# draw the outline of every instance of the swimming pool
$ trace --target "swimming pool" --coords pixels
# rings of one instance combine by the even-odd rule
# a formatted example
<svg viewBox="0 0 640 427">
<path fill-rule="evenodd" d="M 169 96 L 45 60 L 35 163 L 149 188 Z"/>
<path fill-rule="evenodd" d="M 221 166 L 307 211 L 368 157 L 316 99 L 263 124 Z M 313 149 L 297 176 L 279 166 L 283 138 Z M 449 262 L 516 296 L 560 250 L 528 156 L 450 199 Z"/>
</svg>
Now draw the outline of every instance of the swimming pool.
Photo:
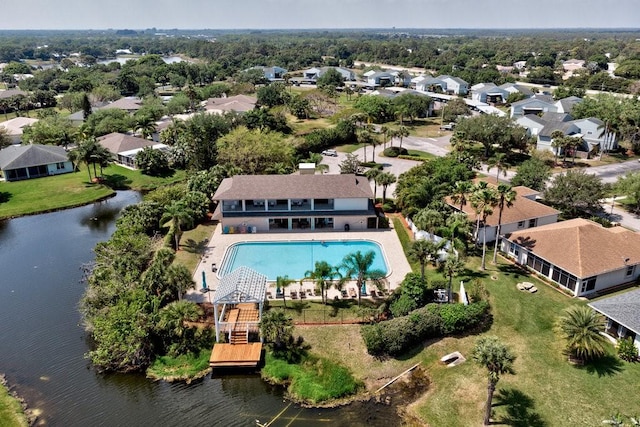
<svg viewBox="0 0 640 427">
<path fill-rule="evenodd" d="M 241 266 L 247 266 L 267 276 L 268 280 L 275 280 L 279 276 L 287 276 L 291 279 L 302 279 L 307 271 L 313 270 L 317 261 L 325 261 L 334 267 L 341 264 L 344 257 L 348 254 L 359 251 L 364 254 L 369 251 L 373 251 L 375 255 L 371 270 L 380 270 L 387 275 L 389 271 L 381 246 L 376 242 L 364 240 L 354 240 L 334 241 L 329 240 L 325 241 L 282 241 L 260 242 L 241 242 L 230 245 L 225 252 L 219 271 L 220 278 Z"/>
</svg>

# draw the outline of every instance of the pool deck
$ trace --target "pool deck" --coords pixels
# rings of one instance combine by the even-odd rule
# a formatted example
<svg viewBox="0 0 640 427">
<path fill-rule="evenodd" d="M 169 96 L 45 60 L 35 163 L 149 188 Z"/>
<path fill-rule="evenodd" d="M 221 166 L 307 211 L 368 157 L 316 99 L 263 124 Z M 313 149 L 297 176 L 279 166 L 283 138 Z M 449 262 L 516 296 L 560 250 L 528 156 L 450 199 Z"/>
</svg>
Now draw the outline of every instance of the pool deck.
<svg viewBox="0 0 640 427">
<path fill-rule="evenodd" d="M 324 231 L 306 232 L 298 231 L 246 234 L 222 234 L 222 227 L 218 225 L 210 238 L 202 259 L 195 271 L 193 277 L 197 288 L 188 292 L 186 297 L 190 300 L 198 302 L 212 302 L 213 294 L 219 283 L 217 273 L 213 272 L 211 267 L 214 262 L 220 268 L 226 248 L 236 242 L 310 240 L 370 240 L 379 243 L 383 249 L 390 272 L 386 279 L 389 289 L 393 290 L 399 286 L 407 273 L 411 272 L 411 268 L 405 256 L 400 242 L 393 227 L 387 230 L 341 231 Z M 341 292 L 332 287 L 328 291 L 328 298 L 332 299 L 336 296 L 342 298 Z M 201 292 L 203 271 L 205 272 L 206 282 L 210 292 Z M 275 282 L 269 282 L 267 292 L 275 296 Z M 293 284 L 288 287 L 294 291 L 299 290 L 299 285 Z M 307 299 L 317 300 L 321 297 L 308 296 Z M 354 285 L 346 284 L 344 288 L 354 287 Z M 305 288 L 310 287 L 311 283 L 305 284 Z"/>
</svg>

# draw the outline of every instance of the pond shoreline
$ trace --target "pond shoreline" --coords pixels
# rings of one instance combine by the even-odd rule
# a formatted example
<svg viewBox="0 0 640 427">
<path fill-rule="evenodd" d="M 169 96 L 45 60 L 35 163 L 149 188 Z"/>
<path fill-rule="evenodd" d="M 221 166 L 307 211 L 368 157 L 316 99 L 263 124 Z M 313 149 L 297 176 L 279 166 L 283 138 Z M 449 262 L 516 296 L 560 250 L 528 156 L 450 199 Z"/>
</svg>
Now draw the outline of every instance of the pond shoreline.
<svg viewBox="0 0 640 427">
<path fill-rule="evenodd" d="M 95 199 L 84 202 L 71 205 L 54 208 L 49 208 L 38 211 L 27 213 L 13 215 L 5 217 L 0 217 L 0 221 L 9 220 L 24 217 L 39 215 L 67 210 L 89 205 L 107 200 L 112 198 L 117 195 L 117 191 L 113 190 L 109 195 L 99 197 Z"/>
<path fill-rule="evenodd" d="M 22 411 L 22 415 L 26 418 L 27 425 L 32 426 L 37 422 L 38 418 L 37 414 L 29 408 L 28 404 L 25 399 L 20 396 L 13 388 L 8 382 L 4 374 L 0 373 L 0 387 L 3 387 L 7 392 L 10 398 L 11 398 L 18 402 L 20 406 Z"/>
</svg>

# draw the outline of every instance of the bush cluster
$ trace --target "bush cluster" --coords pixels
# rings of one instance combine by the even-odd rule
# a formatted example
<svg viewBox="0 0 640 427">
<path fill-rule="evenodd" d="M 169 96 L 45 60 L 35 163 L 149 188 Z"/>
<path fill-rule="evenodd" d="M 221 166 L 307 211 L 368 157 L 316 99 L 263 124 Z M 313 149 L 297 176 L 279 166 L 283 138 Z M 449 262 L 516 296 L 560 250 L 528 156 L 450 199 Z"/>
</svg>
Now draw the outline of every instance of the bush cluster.
<svg viewBox="0 0 640 427">
<path fill-rule="evenodd" d="M 394 146 L 386 148 L 383 152 L 384 157 L 397 157 L 400 155 L 407 155 L 408 151 L 404 148 L 397 147 L 395 146 Z"/>
<path fill-rule="evenodd" d="M 362 326 L 361 331 L 368 353 L 374 355 L 384 355 L 397 356 L 402 354 L 426 339 L 461 333 L 482 325 L 489 317 L 489 304 L 483 301 L 469 305 L 451 304 L 442 305 L 436 304 L 429 304 L 424 307 L 413 311 L 406 316 L 396 318 L 375 324 Z"/>
<path fill-rule="evenodd" d="M 305 155 L 311 152 L 320 152 L 325 149 L 336 146 L 352 142 L 355 138 L 355 126 L 351 121 L 345 120 L 340 120 L 335 128 L 317 129 L 305 135 L 303 140 L 299 142 L 296 148 L 298 154 Z"/>
</svg>

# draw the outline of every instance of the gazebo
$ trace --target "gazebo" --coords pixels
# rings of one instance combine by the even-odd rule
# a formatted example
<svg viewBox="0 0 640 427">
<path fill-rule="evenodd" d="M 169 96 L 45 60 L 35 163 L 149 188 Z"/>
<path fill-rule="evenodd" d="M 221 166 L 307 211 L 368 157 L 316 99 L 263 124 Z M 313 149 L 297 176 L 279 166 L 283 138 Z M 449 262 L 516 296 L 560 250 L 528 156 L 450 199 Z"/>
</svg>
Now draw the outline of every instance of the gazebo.
<svg viewBox="0 0 640 427">
<path fill-rule="evenodd" d="M 213 301 L 216 341 L 220 342 L 220 332 L 229 334 L 228 340 L 231 344 L 248 342 L 248 335 L 250 331 L 257 332 L 263 309 L 264 300 L 266 295 L 267 277 L 248 267 L 241 266 L 220 279 L 219 285 L 215 292 Z M 258 310 L 254 309 L 257 304 Z"/>
</svg>

